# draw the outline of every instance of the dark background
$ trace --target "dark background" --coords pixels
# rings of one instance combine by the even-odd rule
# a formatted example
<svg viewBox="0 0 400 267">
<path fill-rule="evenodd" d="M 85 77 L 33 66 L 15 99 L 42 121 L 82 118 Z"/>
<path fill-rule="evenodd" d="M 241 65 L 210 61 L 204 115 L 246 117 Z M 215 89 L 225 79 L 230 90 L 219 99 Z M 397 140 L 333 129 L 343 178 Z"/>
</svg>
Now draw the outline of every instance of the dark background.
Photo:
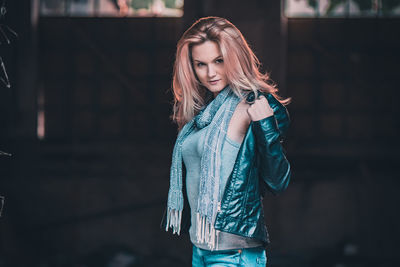
<svg viewBox="0 0 400 267">
<path fill-rule="evenodd" d="M 285 19 L 281 15 L 280 1 L 185 0 L 184 18 L 70 18 L 32 17 L 33 9 L 29 0 L 9 1 L 6 21 L 20 36 L 12 45 L 0 47 L 13 88 L 0 87 L 0 150 L 12 153 L 12 157 L 0 156 L 0 192 L 6 199 L 3 215 L 0 219 L 0 266 L 128 266 L 129 258 L 137 266 L 191 266 L 191 245 L 186 235 L 179 239 L 158 228 L 165 205 L 169 181 L 169 165 L 177 127 L 170 120 L 172 96 L 170 89 L 172 68 L 176 43 L 185 29 L 202 16 L 215 15 L 227 18 L 240 29 L 272 78 L 278 83 L 282 97 L 292 97 L 292 103 L 288 107 L 292 121 L 289 137 L 284 144 L 293 172 L 291 184 L 282 195 L 265 197 L 264 205 L 272 243 L 267 249 L 269 266 L 400 266 L 399 241 L 399 178 L 398 104 L 400 45 L 400 18 Z M 45 139 L 39 140 L 37 136 L 37 120 L 39 112 L 45 112 Z"/>
</svg>

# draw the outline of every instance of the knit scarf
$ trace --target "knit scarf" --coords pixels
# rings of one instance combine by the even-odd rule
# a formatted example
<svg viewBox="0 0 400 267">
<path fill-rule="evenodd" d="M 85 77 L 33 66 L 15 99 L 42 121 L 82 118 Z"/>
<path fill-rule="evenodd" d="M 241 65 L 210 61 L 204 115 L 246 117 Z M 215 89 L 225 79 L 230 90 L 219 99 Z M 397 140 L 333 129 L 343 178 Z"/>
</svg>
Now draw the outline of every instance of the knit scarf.
<svg viewBox="0 0 400 267">
<path fill-rule="evenodd" d="M 200 167 L 200 178 L 198 204 L 196 212 L 197 222 L 196 236 L 198 242 L 207 244 L 212 251 L 218 242 L 217 238 L 219 233 L 214 230 L 214 223 L 218 209 L 220 186 L 221 153 L 230 120 L 235 109 L 240 100 L 231 89 L 228 85 L 196 116 L 192 120 L 185 124 L 179 133 L 173 150 L 172 161 L 170 173 L 170 187 L 168 195 L 168 202 L 166 232 L 171 227 L 174 233 L 180 234 L 181 226 L 181 220 L 184 200 L 182 189 L 182 145 L 186 138 L 191 134 L 194 129 L 201 129 L 208 126 L 204 141 Z"/>
</svg>

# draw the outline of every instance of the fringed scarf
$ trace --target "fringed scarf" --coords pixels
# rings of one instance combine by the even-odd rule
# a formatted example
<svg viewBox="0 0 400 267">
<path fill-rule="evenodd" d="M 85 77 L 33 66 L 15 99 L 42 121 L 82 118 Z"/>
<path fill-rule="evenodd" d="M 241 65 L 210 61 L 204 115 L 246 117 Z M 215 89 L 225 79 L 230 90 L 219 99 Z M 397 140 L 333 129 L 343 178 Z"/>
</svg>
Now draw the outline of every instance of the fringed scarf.
<svg viewBox="0 0 400 267">
<path fill-rule="evenodd" d="M 174 233 L 180 234 L 181 219 L 184 202 L 182 188 L 182 145 L 186 138 L 195 129 L 201 129 L 209 125 L 204 139 L 203 152 L 201 159 L 201 167 L 198 203 L 196 213 L 197 222 L 196 237 L 198 242 L 207 244 L 212 251 L 218 242 L 217 238 L 218 234 L 214 227 L 214 223 L 218 208 L 220 187 L 219 189 L 222 146 L 226 136 L 230 120 L 235 109 L 240 100 L 228 85 L 196 116 L 183 127 L 179 133 L 173 150 L 172 161 L 170 173 L 170 187 L 168 197 L 168 205 L 166 231 L 171 227 Z"/>
</svg>

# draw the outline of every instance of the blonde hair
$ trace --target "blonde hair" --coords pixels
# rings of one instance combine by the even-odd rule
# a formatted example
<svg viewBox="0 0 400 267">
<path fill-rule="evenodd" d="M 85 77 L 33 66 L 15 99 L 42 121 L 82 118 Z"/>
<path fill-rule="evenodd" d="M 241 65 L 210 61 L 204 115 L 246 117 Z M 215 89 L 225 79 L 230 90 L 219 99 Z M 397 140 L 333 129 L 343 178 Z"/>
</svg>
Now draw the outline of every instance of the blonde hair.
<svg viewBox="0 0 400 267">
<path fill-rule="evenodd" d="M 179 128 L 189 121 L 204 107 L 208 90 L 198 80 L 195 73 L 191 56 L 191 48 L 195 45 L 201 44 L 207 41 L 212 41 L 218 44 L 224 61 L 224 66 L 227 79 L 230 86 L 236 95 L 242 97 L 241 91 L 246 90 L 250 90 L 254 91 L 258 90 L 273 94 L 281 103 L 286 104 L 291 100 L 289 99 L 283 100 L 276 94 L 278 90 L 275 85 L 270 79 L 268 74 L 261 73 L 259 69 L 260 63 L 258 59 L 249 46 L 240 31 L 230 22 L 224 18 L 216 17 L 205 17 L 198 20 L 188 29 L 184 33 L 177 45 L 176 59 L 174 65 L 172 86 L 174 95 L 174 102 L 172 119 L 177 123 Z"/>
</svg>

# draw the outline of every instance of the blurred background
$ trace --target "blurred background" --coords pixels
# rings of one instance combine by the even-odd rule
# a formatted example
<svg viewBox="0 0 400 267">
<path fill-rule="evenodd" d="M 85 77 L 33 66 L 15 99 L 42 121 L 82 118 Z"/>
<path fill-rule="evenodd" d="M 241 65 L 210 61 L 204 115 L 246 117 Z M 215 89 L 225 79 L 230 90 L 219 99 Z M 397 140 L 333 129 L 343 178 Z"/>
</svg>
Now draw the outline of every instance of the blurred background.
<svg viewBox="0 0 400 267">
<path fill-rule="evenodd" d="M 176 43 L 185 29 L 200 17 L 213 15 L 225 17 L 240 29 L 263 64 L 262 69 L 269 72 L 278 85 L 282 97 L 293 97 L 289 107 L 292 123 L 289 135 L 284 145 L 294 174 L 287 191 L 277 197 L 269 195 L 263 201 L 272 243 L 267 250 L 269 266 L 351 267 L 356 266 L 400 266 L 399 241 L 399 159 L 399 106 L 397 102 L 400 79 L 400 0 L 288 0 L 284 1 L 246 0 L 2 0 L 0 13 L 0 143 L 0 195 L 5 199 L 0 224 L 0 266 L 75 267 L 191 266 L 191 245 L 187 235 L 177 238 L 159 228 L 167 197 L 171 154 L 177 131 L 170 119 L 172 98 L 171 79 Z"/>
</svg>

